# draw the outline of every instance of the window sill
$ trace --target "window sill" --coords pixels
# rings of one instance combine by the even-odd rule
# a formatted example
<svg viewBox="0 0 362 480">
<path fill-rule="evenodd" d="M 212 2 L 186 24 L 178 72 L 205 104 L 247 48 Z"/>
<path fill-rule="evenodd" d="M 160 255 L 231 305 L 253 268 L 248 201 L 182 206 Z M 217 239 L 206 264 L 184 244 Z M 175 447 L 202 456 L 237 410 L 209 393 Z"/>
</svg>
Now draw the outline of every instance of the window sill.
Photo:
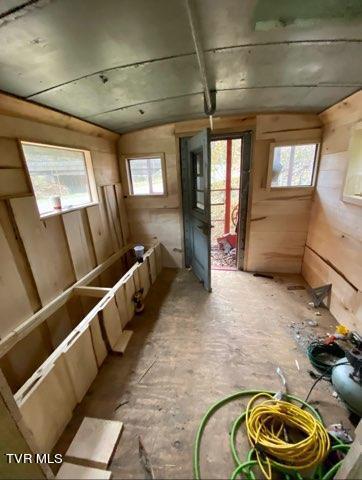
<svg viewBox="0 0 362 480">
<path fill-rule="evenodd" d="M 343 195 L 343 202 L 349 203 L 357 205 L 362 206 L 362 196 L 356 195 Z"/>
<path fill-rule="evenodd" d="M 127 198 L 133 198 L 131 199 L 138 198 L 162 198 L 167 197 L 167 194 L 139 194 L 141 195 L 135 194 L 129 194 L 128 193 Z"/>
<path fill-rule="evenodd" d="M 75 211 L 80 210 L 93 206 L 98 205 L 98 202 L 93 202 L 87 204 L 81 205 L 74 207 L 70 207 L 40 215 L 40 220 L 44 220 L 67 213 Z"/>
</svg>

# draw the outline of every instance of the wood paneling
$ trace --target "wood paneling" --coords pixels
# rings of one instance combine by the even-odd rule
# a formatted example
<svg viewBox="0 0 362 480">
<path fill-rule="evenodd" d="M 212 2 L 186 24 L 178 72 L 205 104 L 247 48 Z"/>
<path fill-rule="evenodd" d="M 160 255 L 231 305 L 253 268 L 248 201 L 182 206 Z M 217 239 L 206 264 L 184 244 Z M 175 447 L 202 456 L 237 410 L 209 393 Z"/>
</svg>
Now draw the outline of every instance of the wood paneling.
<svg viewBox="0 0 362 480">
<path fill-rule="evenodd" d="M 31 191 L 27 183 L 27 179 L 24 170 L 17 168 L 0 168 L 0 198 L 5 198 L 22 195 L 31 194 Z"/>
<path fill-rule="evenodd" d="M 0 259 L 1 263 L 0 288 L 1 311 L 0 334 L 2 340 L 7 333 L 6 341 L 11 339 L 12 350 L 3 349 L 2 365 L 14 390 L 35 370 L 49 352 L 50 340 L 55 346 L 72 326 L 77 313 L 69 311 L 68 304 L 39 328 L 36 324 L 33 331 L 26 323 L 41 306 L 48 306 L 54 298 L 93 269 L 95 265 L 109 258 L 115 250 L 110 243 L 107 205 L 103 203 L 87 209 L 79 210 L 41 220 L 28 182 L 18 141 L 23 140 L 85 149 L 90 151 L 97 187 L 107 185 L 106 189 L 114 189 L 114 185 L 120 182 L 117 154 L 117 142 L 119 135 L 66 115 L 0 93 L 0 198 L 7 198 L 0 202 Z M 126 223 L 125 232 L 128 228 L 124 203 L 122 214 L 114 210 L 117 205 L 115 195 L 108 203 L 113 215 Z M 122 225 L 116 225 L 116 234 L 120 240 L 117 245 L 124 244 L 121 232 Z M 14 346 L 17 338 L 22 339 L 19 344 Z"/>
<path fill-rule="evenodd" d="M 349 284 L 349 283 L 321 258 L 308 247 L 306 247 L 302 267 L 302 274 L 306 281 L 314 288 L 331 283 L 332 285 L 331 297 L 327 306 L 338 321 L 352 329 L 360 329 L 362 324 L 362 296 L 360 292 Z"/>
<path fill-rule="evenodd" d="M 251 189 L 250 198 L 250 223 L 247 235 L 246 269 L 250 271 L 257 271 L 291 273 L 300 273 L 307 234 L 313 193 L 310 188 L 266 189 L 266 181 L 269 158 L 270 146 L 273 141 L 291 141 L 309 140 L 318 141 L 321 135 L 320 122 L 316 114 L 273 114 L 271 115 L 258 115 L 256 123 L 256 136 L 253 149 Z"/>
<path fill-rule="evenodd" d="M 0 137 L 0 168 L 22 168 L 22 163 L 19 152 L 19 148 L 17 140 L 13 138 L 8 138 Z"/>
<path fill-rule="evenodd" d="M 1 311 L 0 334 L 1 339 L 14 328 L 27 318 L 32 315 L 33 311 L 20 275 L 17 269 L 12 253 L 8 244 L 0 223 L 0 243 L 1 261 L 0 284 L 0 299 Z"/>
<path fill-rule="evenodd" d="M 89 226 L 85 210 L 83 209 L 64 214 L 62 217 L 67 238 L 75 273 L 78 280 L 95 267 L 96 263 L 95 256 L 91 239 Z"/>
<path fill-rule="evenodd" d="M 45 220 L 40 220 L 34 197 L 27 197 L 23 198 L 15 198 L 11 200 L 11 205 L 14 215 L 29 261 L 43 306 L 49 302 L 69 286 L 75 282 L 75 278 L 72 265 L 70 260 L 68 248 L 60 216 L 53 217 Z"/>
<path fill-rule="evenodd" d="M 128 214 L 131 238 L 136 241 L 150 242 L 156 238 L 164 245 L 166 253 L 164 257 L 165 266 L 182 267 L 182 224 L 180 194 L 180 179 L 178 149 L 178 143 L 175 136 L 175 124 L 170 124 L 164 126 L 156 127 L 122 135 L 119 142 L 119 149 L 121 154 L 120 167 L 124 192 L 127 196 L 126 205 Z M 156 153 L 164 153 L 166 169 L 166 183 L 167 195 L 160 197 L 137 197 L 128 195 L 127 173 L 125 166 L 127 155 L 138 154 L 153 154 Z"/>
<path fill-rule="evenodd" d="M 354 124 L 362 118 L 362 92 L 359 92 L 322 113 L 320 117 L 324 124 L 320 164 L 316 192 L 313 202 L 308 234 L 306 250 L 303 263 L 303 273 L 307 281 L 313 284 L 318 283 L 332 283 L 331 311 L 338 321 L 347 325 L 362 328 L 361 300 L 362 282 L 362 207 L 342 201 L 342 195 L 346 171 L 348 164 L 348 152 L 351 131 Z"/>
</svg>

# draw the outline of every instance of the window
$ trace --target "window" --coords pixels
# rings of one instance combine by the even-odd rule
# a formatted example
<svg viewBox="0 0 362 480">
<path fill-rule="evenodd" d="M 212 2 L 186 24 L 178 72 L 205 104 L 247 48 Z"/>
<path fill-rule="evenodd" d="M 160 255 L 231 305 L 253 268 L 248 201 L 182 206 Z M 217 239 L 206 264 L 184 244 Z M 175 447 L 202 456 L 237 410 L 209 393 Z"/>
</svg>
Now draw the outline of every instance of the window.
<svg viewBox="0 0 362 480">
<path fill-rule="evenodd" d="M 25 142 L 21 142 L 22 147 L 28 171 L 31 181 L 39 212 L 41 217 L 91 204 L 97 202 L 97 196 L 90 155 L 88 151 L 79 150 Z"/>
<path fill-rule="evenodd" d="M 159 155 L 155 156 L 145 156 L 134 158 L 128 158 L 127 161 L 128 170 L 129 190 L 130 195 L 139 196 L 162 195 L 166 194 L 164 168 L 164 159 L 163 155 Z"/>
<path fill-rule="evenodd" d="M 269 169 L 269 184 L 272 188 L 285 187 L 308 187 L 313 185 L 315 167 L 318 149 L 318 143 L 306 143 L 302 144 L 298 144 L 280 145 L 272 144 L 271 149 L 271 155 L 272 165 Z"/>
<path fill-rule="evenodd" d="M 192 175 L 193 183 L 192 188 L 193 208 L 203 211 L 205 210 L 205 193 L 204 182 L 203 159 L 203 150 L 199 150 L 201 151 L 192 153 L 192 168 L 193 170 Z"/>
<path fill-rule="evenodd" d="M 343 195 L 343 200 L 349 203 L 353 203 L 358 205 L 362 205 L 362 122 L 360 122 L 353 129 L 348 152 L 348 164 L 344 188 Z"/>
</svg>

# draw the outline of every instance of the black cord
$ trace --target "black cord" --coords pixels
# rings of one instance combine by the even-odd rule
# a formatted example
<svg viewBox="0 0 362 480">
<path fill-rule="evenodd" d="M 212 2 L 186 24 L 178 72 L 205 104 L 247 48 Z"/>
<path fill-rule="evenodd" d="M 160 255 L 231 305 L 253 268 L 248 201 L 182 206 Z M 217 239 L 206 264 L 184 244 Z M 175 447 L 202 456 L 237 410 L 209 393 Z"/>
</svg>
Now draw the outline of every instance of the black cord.
<svg viewBox="0 0 362 480">
<path fill-rule="evenodd" d="M 305 400 L 306 404 L 313 390 L 319 381 L 323 379 L 324 378 L 327 380 L 329 380 L 333 369 L 334 368 L 338 366 L 345 365 L 350 365 L 350 363 L 349 362 L 346 362 L 342 363 L 338 363 L 329 367 L 324 373 L 317 378 L 310 389 L 306 398 Z"/>
</svg>

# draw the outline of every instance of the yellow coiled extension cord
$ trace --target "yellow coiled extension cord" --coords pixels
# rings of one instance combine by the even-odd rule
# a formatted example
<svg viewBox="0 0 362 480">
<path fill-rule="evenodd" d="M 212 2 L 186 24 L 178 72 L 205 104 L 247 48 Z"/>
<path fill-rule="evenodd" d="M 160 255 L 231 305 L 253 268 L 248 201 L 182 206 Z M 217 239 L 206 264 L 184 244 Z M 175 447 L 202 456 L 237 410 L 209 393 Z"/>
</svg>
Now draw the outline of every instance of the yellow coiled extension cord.
<svg viewBox="0 0 362 480">
<path fill-rule="evenodd" d="M 295 470 L 305 470 L 316 466 L 324 460 L 330 448 L 329 436 L 325 428 L 313 415 L 294 404 L 274 399 L 270 394 L 261 393 L 254 396 L 248 404 L 246 411 L 246 424 L 249 441 L 255 449 L 259 466 L 266 479 L 272 480 L 272 464 L 285 468 L 291 468 Z M 294 444 L 290 438 L 290 433 L 293 429 L 302 433 L 301 439 Z M 263 397 L 268 399 L 255 405 L 256 400 Z"/>
</svg>

